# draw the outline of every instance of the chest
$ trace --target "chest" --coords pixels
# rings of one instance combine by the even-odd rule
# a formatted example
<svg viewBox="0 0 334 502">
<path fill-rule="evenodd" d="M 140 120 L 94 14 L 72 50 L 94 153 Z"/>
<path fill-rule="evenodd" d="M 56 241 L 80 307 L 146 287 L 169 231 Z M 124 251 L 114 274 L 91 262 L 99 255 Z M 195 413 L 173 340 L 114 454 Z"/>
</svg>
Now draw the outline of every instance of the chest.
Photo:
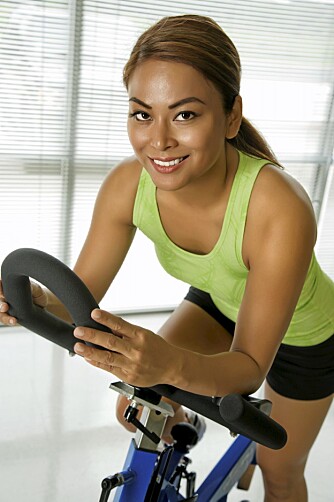
<svg viewBox="0 0 334 502">
<path fill-rule="evenodd" d="M 221 232 L 224 216 L 209 209 L 183 208 L 169 207 L 164 204 L 159 204 L 159 209 L 160 219 L 165 232 L 170 240 L 177 246 L 186 251 L 196 254 L 205 255 L 211 252 L 219 238 Z"/>
<path fill-rule="evenodd" d="M 223 197 L 218 203 L 211 206 L 203 207 L 188 205 L 171 204 L 165 199 L 157 194 L 157 201 L 160 220 L 165 233 L 170 241 L 183 250 L 198 255 L 207 255 L 213 251 L 220 239 L 223 232 L 229 230 L 225 227 L 229 224 L 226 214 L 228 201 L 228 197 Z M 248 246 L 251 222 L 248 222 L 245 229 L 244 238 L 242 244 L 242 255 L 245 266 L 249 263 L 248 256 Z"/>
</svg>

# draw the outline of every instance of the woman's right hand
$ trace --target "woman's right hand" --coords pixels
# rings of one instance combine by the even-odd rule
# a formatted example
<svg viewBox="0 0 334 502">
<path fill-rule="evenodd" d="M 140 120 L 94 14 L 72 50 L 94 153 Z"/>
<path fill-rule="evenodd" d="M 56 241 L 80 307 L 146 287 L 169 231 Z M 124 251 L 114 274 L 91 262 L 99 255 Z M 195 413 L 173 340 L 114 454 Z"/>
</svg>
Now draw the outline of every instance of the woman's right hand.
<svg viewBox="0 0 334 502">
<path fill-rule="evenodd" d="M 8 310 L 9 310 L 9 306 L 4 296 L 2 282 L 0 279 L 0 323 L 10 326 L 14 326 L 18 324 L 16 318 L 9 315 Z M 48 301 L 47 293 L 45 291 L 40 285 L 30 280 L 31 284 L 31 288 L 33 303 L 43 308 L 46 308 Z"/>
</svg>

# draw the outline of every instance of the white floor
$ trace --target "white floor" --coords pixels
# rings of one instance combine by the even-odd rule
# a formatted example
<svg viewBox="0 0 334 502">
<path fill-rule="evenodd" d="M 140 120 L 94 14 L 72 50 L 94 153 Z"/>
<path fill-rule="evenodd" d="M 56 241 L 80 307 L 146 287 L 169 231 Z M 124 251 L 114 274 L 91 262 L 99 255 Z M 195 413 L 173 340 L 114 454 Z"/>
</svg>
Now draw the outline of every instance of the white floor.
<svg viewBox="0 0 334 502">
<path fill-rule="evenodd" d="M 116 395 L 108 388 L 110 382 L 115 380 L 112 376 L 87 365 L 79 357 L 69 358 L 65 351 L 22 329 L 14 328 L 2 328 L 0 334 L 0 502 L 62 502 L 66 501 L 99 502 L 100 482 L 105 476 L 121 470 L 130 436 L 116 422 L 114 414 Z M 313 449 L 307 470 L 307 476 L 311 502 L 330 502 L 334 500 L 332 482 L 334 455 L 334 408 L 333 405 Z M 227 431 L 210 420 L 204 440 L 192 451 L 193 469 L 197 471 L 199 483 L 204 479 L 208 468 L 214 465 L 231 440 Z M 259 502 L 264 498 L 260 474 L 257 470 L 249 492 L 241 492 L 235 489 L 229 498 L 230 502 L 235 502 L 247 499 L 252 502 Z M 156 330 L 165 317 L 157 314 L 149 316 L 131 316 L 131 321 Z"/>
</svg>

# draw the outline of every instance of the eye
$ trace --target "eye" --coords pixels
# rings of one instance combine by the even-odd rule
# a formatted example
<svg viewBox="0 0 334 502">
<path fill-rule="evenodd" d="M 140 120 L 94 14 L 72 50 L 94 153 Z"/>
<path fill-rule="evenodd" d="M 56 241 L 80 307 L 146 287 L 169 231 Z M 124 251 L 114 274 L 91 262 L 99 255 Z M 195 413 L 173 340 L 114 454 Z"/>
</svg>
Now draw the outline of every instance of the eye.
<svg viewBox="0 0 334 502">
<path fill-rule="evenodd" d="M 151 117 L 150 116 L 148 113 L 141 111 L 137 111 L 133 113 L 130 113 L 129 116 L 131 118 L 135 118 L 135 120 L 144 122 L 150 120 Z"/>
<path fill-rule="evenodd" d="M 182 111 L 176 116 L 175 120 L 180 121 L 188 121 L 196 117 L 198 115 L 193 112 L 187 111 Z"/>
</svg>

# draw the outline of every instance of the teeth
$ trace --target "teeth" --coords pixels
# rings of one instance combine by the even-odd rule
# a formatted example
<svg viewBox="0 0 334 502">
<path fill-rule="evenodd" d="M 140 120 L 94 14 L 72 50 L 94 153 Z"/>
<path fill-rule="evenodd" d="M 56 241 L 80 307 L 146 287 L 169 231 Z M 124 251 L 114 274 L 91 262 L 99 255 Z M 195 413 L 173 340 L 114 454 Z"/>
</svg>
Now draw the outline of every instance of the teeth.
<svg viewBox="0 0 334 502">
<path fill-rule="evenodd" d="M 180 158 L 178 158 L 173 160 L 169 162 L 164 162 L 159 160 L 153 159 L 153 160 L 157 165 L 165 167 L 169 167 L 177 165 L 179 163 L 183 160 L 184 160 L 184 157 Z"/>
</svg>

